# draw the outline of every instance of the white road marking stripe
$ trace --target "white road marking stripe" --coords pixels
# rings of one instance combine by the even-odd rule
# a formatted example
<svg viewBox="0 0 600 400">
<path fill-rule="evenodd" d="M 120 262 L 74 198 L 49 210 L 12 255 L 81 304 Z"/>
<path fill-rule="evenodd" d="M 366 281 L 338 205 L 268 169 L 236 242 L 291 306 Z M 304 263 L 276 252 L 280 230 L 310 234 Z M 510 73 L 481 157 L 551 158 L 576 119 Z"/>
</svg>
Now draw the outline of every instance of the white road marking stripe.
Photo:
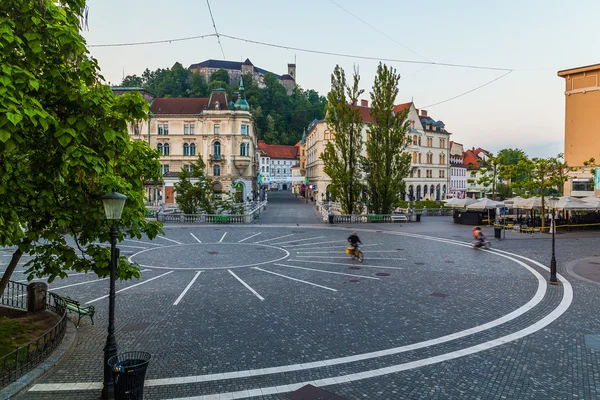
<svg viewBox="0 0 600 400">
<path fill-rule="evenodd" d="M 320 244 L 333 243 L 337 243 L 341 245 L 342 245 L 343 242 L 339 240 L 335 240 L 337 241 L 330 241 L 315 243 L 301 244 L 297 245 L 293 245 L 281 246 L 287 248 L 309 246 L 314 246 Z"/>
<path fill-rule="evenodd" d="M 380 266 L 376 265 L 349 263 L 339 263 L 322 261 L 308 260 L 297 260 L 289 259 L 288 262 L 293 262 L 312 263 L 316 263 L 332 265 L 352 266 L 357 267 L 355 266 L 374 268 L 390 269 L 401 270 L 405 268 L 398 267 Z"/>
<path fill-rule="evenodd" d="M 160 238 L 174 243 L 179 244 L 181 245 L 182 243 L 166 237 L 161 235 L 157 235 L 157 238 Z"/>
<path fill-rule="evenodd" d="M 202 243 L 194 234 L 190 232 L 190 234 L 197 242 Z"/>
<path fill-rule="evenodd" d="M 274 265 L 286 267 L 306 270 L 319 272 L 333 274 L 349 276 L 361 278 L 363 278 L 375 280 L 380 280 L 380 278 L 371 277 L 367 276 L 352 274 L 337 272 L 322 270 L 303 267 L 295 266 L 288 265 L 275 263 Z"/>
<path fill-rule="evenodd" d="M 159 246 L 163 246 L 163 245 L 156 243 L 143 241 L 139 240 L 129 239 L 123 239 L 123 241 L 126 241 L 138 243 L 149 245 Z"/>
<path fill-rule="evenodd" d="M 315 250 L 336 249 L 341 250 L 345 249 L 345 245 L 343 248 L 340 244 L 340 246 L 324 247 L 315 247 Z M 366 245 L 362 245 L 361 248 L 364 247 L 373 246 L 377 246 L 380 244 L 368 244 Z M 317 246 L 321 243 L 318 243 L 314 245 Z M 303 250 L 307 250 L 305 249 L 300 249 Z"/>
<path fill-rule="evenodd" d="M 132 288 L 149 282 L 162 277 L 169 274 L 173 273 L 175 271 L 170 271 L 168 272 L 163 274 L 149 279 L 144 281 L 127 287 L 116 291 L 116 293 L 119 293 L 127 290 Z M 108 297 L 108 295 L 104 295 L 104 296 L 94 299 L 85 303 L 86 304 L 90 304 Z"/>
<path fill-rule="evenodd" d="M 335 259 L 344 258 L 342 255 L 336 256 L 326 256 L 318 255 L 314 256 L 304 255 L 298 255 L 295 257 L 306 258 L 331 258 Z M 368 257 L 369 260 L 408 260 L 405 258 L 386 258 Z"/>
<path fill-rule="evenodd" d="M 410 351 L 431 345 L 443 343 L 460 338 L 501 325 L 518 317 L 537 306 L 545 296 L 547 284 L 543 277 L 532 268 L 525 264 L 508 256 L 503 256 L 523 266 L 531 272 L 538 278 L 538 288 L 533 298 L 527 303 L 518 309 L 495 320 L 479 326 L 428 341 L 385 350 L 334 359 L 306 363 L 252 370 L 203 375 L 146 380 L 146 386 L 160 386 L 234 379 L 249 376 L 258 376 L 303 370 L 347 363 Z M 310 383 L 316 386 L 323 386 L 332 380 L 337 384 L 375 376 L 375 371 L 381 371 L 381 375 L 417 368 L 421 366 L 447 361 L 441 357 L 452 355 L 450 359 L 457 358 L 484 350 L 519 339 L 542 329 L 560 317 L 569 307 L 573 299 L 573 290 L 569 282 L 561 274 L 556 274 L 564 286 L 563 298 L 558 307 L 537 323 L 516 333 L 522 335 L 518 337 L 513 334 L 469 348 L 439 356 L 375 370 L 358 373 L 352 380 L 349 375 L 322 380 L 286 385 L 292 390 Z M 97 390 L 102 387 L 102 382 L 83 382 L 75 383 L 36 384 L 28 391 L 83 390 L 85 385 L 89 385 L 89 389 Z M 222 393 L 223 398 L 244 398 L 261 395 L 261 389 L 252 389 L 247 391 Z M 516 254 L 504 252 L 511 255 L 528 261 L 546 270 L 550 270 L 538 262 Z M 471 247 L 468 243 L 453 241 L 446 241 L 446 243 L 461 245 L 465 247 Z M 202 398 L 214 400 L 219 395 L 208 395 Z M 476 351 L 468 352 L 464 351 L 483 346 Z M 77 389 L 71 388 L 74 385 L 82 385 Z M 195 400 L 201 397 L 190 397 Z M 271 388 L 262 388 L 267 391 Z M 407 233 L 401 236 L 409 236 Z M 422 237 L 428 239 L 431 237 Z"/>
<path fill-rule="evenodd" d="M 286 237 L 292 236 L 295 234 L 287 234 L 289 235 L 284 235 L 279 237 L 268 239 L 256 242 L 253 243 L 255 244 L 262 243 L 274 240 L 280 239 Z"/>
<path fill-rule="evenodd" d="M 303 241 L 320 239 L 321 238 L 326 237 L 324 236 L 319 236 L 317 237 L 309 238 L 293 240 L 282 242 L 276 243 L 273 245 L 279 246 L 283 244 L 292 243 Z M 313 244 L 317 244 L 319 243 L 315 243 Z"/>
<path fill-rule="evenodd" d="M 134 246 L 130 245 L 126 245 L 119 243 L 118 242 L 117 247 L 124 247 L 140 249 L 148 249 L 148 247 Z M 97 245 L 107 247 L 111 246 L 110 243 L 92 243 L 93 245 Z"/>
<path fill-rule="evenodd" d="M 232 271 L 230 270 L 227 271 L 232 275 L 243 285 L 257 297 L 262 301 L 266 300 L 261 296 L 252 288 L 247 284 Z"/>
<path fill-rule="evenodd" d="M 227 232 L 225 232 L 219 241 L 219 243 L 221 243 L 227 234 Z"/>
<path fill-rule="evenodd" d="M 329 251 L 296 251 L 296 254 L 310 254 L 321 253 L 330 254 L 333 252 Z M 387 250 L 380 251 L 382 250 L 377 250 L 374 252 L 378 254 L 381 253 L 399 253 L 399 251 L 395 250 Z M 335 247 L 331 249 L 337 249 L 341 251 L 344 251 L 344 249 L 339 247 Z M 363 247 L 365 246 L 360 246 Z"/>
<path fill-rule="evenodd" d="M 237 242 L 239 243 L 243 242 L 256 236 L 260 235 L 263 232 L 259 232 L 259 233 L 254 234 L 250 236 L 239 241 Z"/>
<path fill-rule="evenodd" d="M 173 305 L 178 305 L 178 304 L 187 292 L 191 287 L 198 277 L 202 271 L 198 271 L 190 282 L 184 290 L 176 300 Z"/>
<path fill-rule="evenodd" d="M 338 291 L 335 289 L 320 285 L 306 281 L 294 278 L 284 275 L 270 271 L 265 270 L 258 267 L 251 267 L 254 269 L 268 273 L 275 275 L 292 280 L 307 284 L 325 289 L 336 292 Z"/>
<path fill-rule="evenodd" d="M 70 287 L 86 284 L 99 282 L 102 281 L 109 279 L 109 277 L 105 277 L 107 278 L 102 278 L 95 280 L 88 281 L 72 284 L 67 285 L 59 287 L 49 287 L 49 290 L 57 290 Z M 69 277 L 77 275 L 85 275 L 85 273 L 79 273 L 81 274 L 77 274 L 69 275 Z M 145 272 L 150 270 L 142 270 L 139 272 Z"/>
</svg>

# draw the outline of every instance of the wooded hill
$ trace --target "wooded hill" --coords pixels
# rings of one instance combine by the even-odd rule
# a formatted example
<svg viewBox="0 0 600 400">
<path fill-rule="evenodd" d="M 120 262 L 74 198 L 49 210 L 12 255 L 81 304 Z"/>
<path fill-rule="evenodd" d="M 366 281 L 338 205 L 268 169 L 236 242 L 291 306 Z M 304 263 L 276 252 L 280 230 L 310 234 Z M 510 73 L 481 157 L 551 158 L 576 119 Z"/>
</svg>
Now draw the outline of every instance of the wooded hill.
<svg viewBox="0 0 600 400">
<path fill-rule="evenodd" d="M 294 144 L 299 141 L 305 128 L 315 119 L 323 119 L 326 102 L 326 98 L 313 90 L 305 90 L 297 86 L 289 97 L 285 88 L 272 73 L 268 73 L 264 78 L 265 87 L 260 88 L 250 75 L 244 75 L 243 79 L 247 100 L 250 105 L 257 124 L 259 138 L 273 144 Z M 229 74 L 224 70 L 218 70 L 211 75 L 210 84 L 202 76 L 183 67 L 180 63 L 176 63 L 172 68 L 152 71 L 146 69 L 141 76 L 131 75 L 125 77 L 121 85 L 127 87 L 142 87 L 151 92 L 157 97 L 208 97 L 212 89 L 220 87 L 226 89 L 230 95 L 239 88 L 229 86 Z"/>
</svg>

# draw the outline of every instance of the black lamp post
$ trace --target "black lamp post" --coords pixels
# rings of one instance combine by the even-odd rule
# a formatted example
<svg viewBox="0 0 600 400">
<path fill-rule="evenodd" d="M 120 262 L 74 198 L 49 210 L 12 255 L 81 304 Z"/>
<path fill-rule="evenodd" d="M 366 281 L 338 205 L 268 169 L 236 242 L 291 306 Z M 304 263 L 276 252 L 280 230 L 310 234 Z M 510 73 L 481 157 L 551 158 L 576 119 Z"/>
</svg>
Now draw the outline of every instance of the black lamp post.
<svg viewBox="0 0 600 400">
<path fill-rule="evenodd" d="M 549 204 L 552 208 L 551 215 L 552 219 L 551 220 L 552 242 L 552 252 L 550 266 L 550 283 L 556 283 L 557 279 L 555 251 L 555 232 L 556 228 L 555 221 L 555 209 L 557 204 L 559 200 L 557 197 L 553 196 L 548 200 Z"/>
<path fill-rule="evenodd" d="M 110 226 L 111 254 L 110 277 L 109 304 L 109 319 L 107 340 L 104 349 L 104 377 L 102 395 L 102 399 L 112 399 L 114 396 L 114 384 L 110 368 L 107 361 L 112 357 L 117 355 L 117 347 L 114 324 L 115 316 L 115 288 L 116 270 L 118 261 L 117 236 L 117 229 L 127 197 L 113 190 L 112 193 L 104 195 L 102 199 L 105 212 L 106 218 Z"/>
</svg>

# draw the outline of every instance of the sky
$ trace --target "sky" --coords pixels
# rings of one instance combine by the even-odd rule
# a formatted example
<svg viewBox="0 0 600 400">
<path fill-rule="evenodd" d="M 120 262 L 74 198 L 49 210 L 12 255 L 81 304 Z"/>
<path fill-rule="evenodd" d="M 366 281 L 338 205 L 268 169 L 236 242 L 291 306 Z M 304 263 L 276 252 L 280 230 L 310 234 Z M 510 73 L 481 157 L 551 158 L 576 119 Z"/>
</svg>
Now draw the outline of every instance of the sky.
<svg viewBox="0 0 600 400">
<path fill-rule="evenodd" d="M 464 0 L 395 1 L 337 0 L 267 1 L 209 0 L 217 31 L 221 34 L 279 45 L 285 48 L 265 46 L 220 36 L 222 51 L 215 37 L 138 46 L 98 47 L 93 45 L 155 41 L 190 37 L 215 33 L 206 0 L 89 0 L 88 28 L 83 33 L 91 53 L 98 61 L 104 78 L 113 85 L 119 85 L 124 75 L 140 74 L 146 69 L 169 68 L 177 61 L 185 67 L 209 59 L 244 60 L 248 57 L 254 65 L 278 74 L 287 74 L 287 63 L 297 63 L 296 81 L 303 89 L 314 89 L 324 96 L 330 90 L 330 74 L 338 63 L 350 76 L 354 67 L 359 69 L 364 99 L 368 100 L 379 60 L 385 59 L 470 65 L 513 70 L 509 74 L 470 93 L 464 94 L 508 73 L 508 71 L 449 67 L 384 60 L 401 74 L 397 104 L 413 100 L 417 109 L 426 109 L 432 118 L 443 121 L 453 140 L 463 144 L 465 148 L 480 147 L 495 152 L 504 148 L 520 148 L 532 157 L 548 157 L 564 152 L 564 80 L 556 75 L 559 70 L 600 63 L 599 29 L 600 1 L 510 0 L 499 2 Z M 298 49 L 344 54 L 352 57 L 315 54 Z M 353 56 L 369 57 L 374 59 L 361 59 Z"/>
</svg>

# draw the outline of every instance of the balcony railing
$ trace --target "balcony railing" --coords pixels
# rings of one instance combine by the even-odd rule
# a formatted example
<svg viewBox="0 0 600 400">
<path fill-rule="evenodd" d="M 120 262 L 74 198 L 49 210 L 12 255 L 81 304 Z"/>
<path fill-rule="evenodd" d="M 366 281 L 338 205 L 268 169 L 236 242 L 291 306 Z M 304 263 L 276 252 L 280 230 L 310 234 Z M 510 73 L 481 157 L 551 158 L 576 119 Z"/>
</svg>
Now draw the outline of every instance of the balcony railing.
<svg viewBox="0 0 600 400">
<path fill-rule="evenodd" d="M 212 161 L 223 161 L 225 159 L 224 155 L 220 154 L 210 154 L 209 156 L 209 160 Z"/>
</svg>

